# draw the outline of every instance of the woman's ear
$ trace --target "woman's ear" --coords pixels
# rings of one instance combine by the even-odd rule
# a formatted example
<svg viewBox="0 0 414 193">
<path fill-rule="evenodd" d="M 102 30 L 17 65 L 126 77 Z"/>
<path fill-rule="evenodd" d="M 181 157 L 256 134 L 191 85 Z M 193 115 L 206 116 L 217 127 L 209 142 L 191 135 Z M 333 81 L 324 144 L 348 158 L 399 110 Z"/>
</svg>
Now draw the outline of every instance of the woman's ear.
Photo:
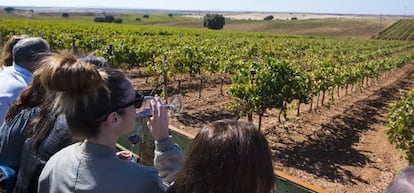
<svg viewBox="0 0 414 193">
<path fill-rule="evenodd" d="M 107 124 L 109 126 L 114 126 L 118 124 L 120 119 L 119 114 L 116 112 L 111 112 L 108 116 L 106 120 L 105 119 L 105 124 Z"/>
</svg>

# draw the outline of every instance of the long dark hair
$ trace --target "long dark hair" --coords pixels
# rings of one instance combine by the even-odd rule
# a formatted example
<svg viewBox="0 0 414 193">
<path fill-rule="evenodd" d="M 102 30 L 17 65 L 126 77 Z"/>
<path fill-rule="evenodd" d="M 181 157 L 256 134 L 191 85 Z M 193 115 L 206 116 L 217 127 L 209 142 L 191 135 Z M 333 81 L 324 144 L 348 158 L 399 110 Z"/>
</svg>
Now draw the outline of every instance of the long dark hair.
<svg viewBox="0 0 414 193">
<path fill-rule="evenodd" d="M 212 123 L 203 128 L 196 136 L 189 149 L 185 163 L 174 184 L 168 189 L 167 193 L 269 193 L 274 187 L 274 176 L 270 150 L 267 142 L 265 138 L 253 124 L 231 120 L 221 120 Z"/>
<path fill-rule="evenodd" d="M 33 139 L 34 148 L 33 149 L 36 153 L 40 145 L 49 134 L 54 127 L 54 125 L 59 115 L 56 111 L 53 110 L 54 98 L 57 95 L 53 92 L 50 92 L 43 101 L 43 103 L 39 106 L 40 110 L 40 111 L 36 117 L 31 121 L 26 130 L 26 136 Z"/>
<path fill-rule="evenodd" d="M 129 81 L 123 72 L 117 69 L 107 68 L 98 68 L 97 66 L 76 57 L 68 53 L 54 54 L 43 60 L 44 66 L 41 76 L 41 82 L 46 88 L 52 91 L 57 91 L 53 111 L 58 113 L 65 114 L 68 125 L 71 133 L 79 137 L 95 137 L 99 134 L 102 118 L 113 109 L 123 104 L 125 100 L 126 96 L 124 83 Z"/>
</svg>

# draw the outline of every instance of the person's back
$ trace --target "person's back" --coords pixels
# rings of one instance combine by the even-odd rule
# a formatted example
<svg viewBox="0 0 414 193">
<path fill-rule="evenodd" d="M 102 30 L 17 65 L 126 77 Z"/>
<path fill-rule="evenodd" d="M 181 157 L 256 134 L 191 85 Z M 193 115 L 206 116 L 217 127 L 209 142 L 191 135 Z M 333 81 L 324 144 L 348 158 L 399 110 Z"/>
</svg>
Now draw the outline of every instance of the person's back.
<svg viewBox="0 0 414 193">
<path fill-rule="evenodd" d="M 32 73 L 38 68 L 41 56 L 41 53 L 49 52 L 49 47 L 45 40 L 38 38 L 25 38 L 16 43 L 13 48 L 13 58 L 14 62 L 12 66 L 5 67 L 0 73 L 0 123 L 2 123 L 10 106 L 17 98 L 23 90 L 25 88 L 26 88 L 32 79 Z"/>
<path fill-rule="evenodd" d="M 8 166 L 17 172 L 19 170 L 21 154 L 25 140 L 26 140 L 25 131 L 26 127 L 31 119 L 37 114 L 39 108 L 28 108 L 30 109 L 25 109 L 21 111 L 9 121 L 5 121 L 0 127 L 0 165 Z"/>
<path fill-rule="evenodd" d="M 122 160 L 117 157 L 113 149 L 102 145 L 84 142 L 72 145 L 65 148 L 59 152 L 62 156 L 54 156 L 49 160 L 47 165 L 42 172 L 54 177 L 45 178 L 41 177 L 42 181 L 39 185 L 40 192 L 58 192 L 62 193 L 77 192 L 83 192 L 110 193 L 114 192 L 133 193 L 164 192 L 159 180 L 158 172 L 155 168 L 143 166 L 127 160 Z M 69 189 L 76 188 L 77 190 Z M 69 182 L 73 184 L 66 184 Z"/>
<path fill-rule="evenodd" d="M 15 65 L 4 68 L 2 72 L 0 72 L 0 85 L 1 83 L 0 90 L 0 123 L 3 122 L 9 107 L 20 94 L 23 89 L 30 83 L 31 79 L 31 72 L 22 67 L 17 65 Z"/>
</svg>

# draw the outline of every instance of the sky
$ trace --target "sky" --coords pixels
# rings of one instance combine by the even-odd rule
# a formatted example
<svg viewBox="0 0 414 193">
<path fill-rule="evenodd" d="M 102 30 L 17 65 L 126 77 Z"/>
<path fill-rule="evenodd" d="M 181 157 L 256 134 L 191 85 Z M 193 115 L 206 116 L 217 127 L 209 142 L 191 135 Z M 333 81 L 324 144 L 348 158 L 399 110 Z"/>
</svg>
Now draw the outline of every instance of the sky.
<svg viewBox="0 0 414 193">
<path fill-rule="evenodd" d="M 358 14 L 409 15 L 414 15 L 414 0 L 236 0 L 149 0 L 0 0 L 0 6 L 12 6 L 65 7 L 86 7 L 119 8 L 154 9 L 180 10 L 235 11 L 268 12 L 295 12 L 318 13 Z"/>
</svg>

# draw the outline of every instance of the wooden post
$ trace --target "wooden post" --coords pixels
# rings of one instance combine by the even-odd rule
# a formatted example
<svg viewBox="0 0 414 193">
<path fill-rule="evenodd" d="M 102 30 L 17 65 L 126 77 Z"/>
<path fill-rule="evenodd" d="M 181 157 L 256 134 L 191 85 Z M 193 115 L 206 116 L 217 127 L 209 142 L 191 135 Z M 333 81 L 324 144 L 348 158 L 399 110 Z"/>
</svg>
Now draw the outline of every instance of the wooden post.
<svg viewBox="0 0 414 193">
<path fill-rule="evenodd" d="M 49 38 L 49 43 L 48 41 L 50 49 L 51 50 L 53 50 L 54 46 L 53 35 L 50 35 Z"/>
<path fill-rule="evenodd" d="M 169 68 L 167 62 L 167 54 L 164 54 L 163 65 L 163 79 L 164 89 L 163 87 L 164 100 L 167 100 L 168 98 L 168 92 L 167 94 L 168 88 L 167 90 L 168 86 L 168 79 L 167 75 Z"/>
<path fill-rule="evenodd" d="M 75 55 L 78 54 L 78 49 L 76 45 L 76 41 L 75 37 L 72 37 L 72 46 L 73 52 Z"/>
<path fill-rule="evenodd" d="M 4 29 L 1 29 L 0 34 L 0 44 L 2 48 L 4 45 L 4 35 L 5 37 L 4 33 L 5 35 Z"/>
<path fill-rule="evenodd" d="M 201 93 L 202 91 L 204 78 L 202 77 L 200 77 L 200 83 L 198 91 L 199 91 L 198 93 L 198 97 L 200 100 L 201 96 Z"/>
<path fill-rule="evenodd" d="M 110 53 L 108 54 L 112 56 L 113 54 L 113 46 L 111 43 L 109 46 L 108 52 Z"/>
<path fill-rule="evenodd" d="M 224 86 L 224 78 L 220 78 L 221 82 L 221 84 L 220 91 L 222 96 L 224 96 L 223 88 Z"/>
<path fill-rule="evenodd" d="M 181 89 L 182 79 L 178 79 L 177 82 L 178 80 L 178 93 L 181 94 Z"/>
</svg>

